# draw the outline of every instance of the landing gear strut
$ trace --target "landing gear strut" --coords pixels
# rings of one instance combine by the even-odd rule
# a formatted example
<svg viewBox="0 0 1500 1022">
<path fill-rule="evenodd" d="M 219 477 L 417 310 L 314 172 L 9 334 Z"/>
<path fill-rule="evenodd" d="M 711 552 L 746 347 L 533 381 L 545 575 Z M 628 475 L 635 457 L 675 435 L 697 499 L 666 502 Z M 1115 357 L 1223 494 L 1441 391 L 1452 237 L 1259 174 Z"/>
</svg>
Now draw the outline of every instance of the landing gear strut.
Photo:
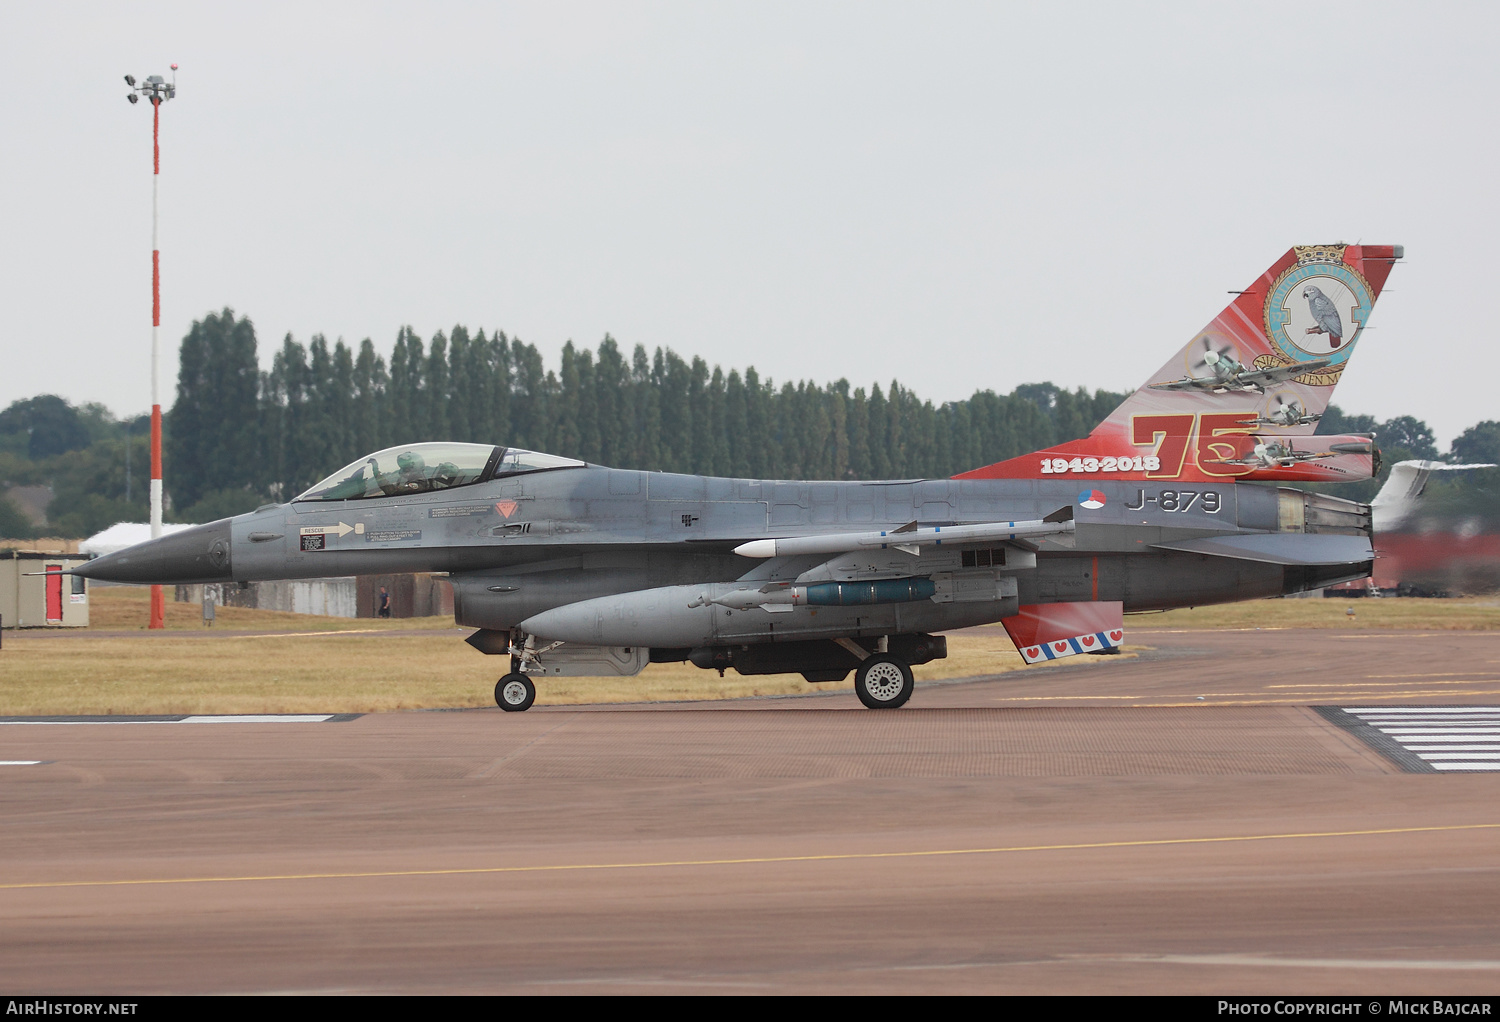
<svg viewBox="0 0 1500 1022">
<path fill-rule="evenodd" d="M 503 710 L 510 712 L 525 711 L 533 705 L 536 697 L 536 690 L 532 681 L 523 674 L 513 672 L 501 677 L 495 688 L 495 698 L 498 706 Z"/>
<path fill-rule="evenodd" d="M 863 705 L 872 709 L 896 708 L 905 704 L 912 695 L 914 688 L 914 677 L 910 667 L 902 660 L 888 654 L 876 654 L 865 659 L 855 673 L 855 691 Z"/>
</svg>

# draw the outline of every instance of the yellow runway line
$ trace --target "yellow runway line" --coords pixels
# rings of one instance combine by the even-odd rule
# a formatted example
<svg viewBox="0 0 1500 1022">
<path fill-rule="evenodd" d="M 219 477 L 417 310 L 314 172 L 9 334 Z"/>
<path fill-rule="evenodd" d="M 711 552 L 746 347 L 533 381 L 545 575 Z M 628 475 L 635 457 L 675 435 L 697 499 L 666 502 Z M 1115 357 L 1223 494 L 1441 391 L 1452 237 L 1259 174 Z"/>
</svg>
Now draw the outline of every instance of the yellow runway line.
<svg viewBox="0 0 1500 1022">
<path fill-rule="evenodd" d="M 1199 845 L 1288 840 L 1467 831 L 1500 829 L 1500 823 L 1369 829 L 1361 830 L 1122 841 L 959 849 L 753 857 L 740 858 L 603 863 L 327 873 L 102 880 L 51 881 L 0 884 L 0 890 L 163 885 L 442 876 L 622 870 L 762 864 L 925 858 L 1017 853 Z"/>
<path fill-rule="evenodd" d="M 1496 672 L 1490 671 L 1477 671 L 1473 672 L 1448 672 L 1428 674 L 1388 674 L 1366 675 L 1365 678 L 1461 678 L 1492 674 Z"/>
<path fill-rule="evenodd" d="M 1365 689 L 1398 687 L 1402 685 L 1421 684 L 1430 686 L 1445 685 L 1464 685 L 1490 683 L 1500 679 L 1492 677 L 1471 677 L 1466 679 L 1444 680 L 1428 680 L 1420 682 L 1405 681 L 1381 682 L 1357 682 L 1349 681 L 1334 683 L 1307 683 L 1268 685 L 1268 689 L 1288 690 L 1297 689 Z M 1368 677 L 1403 678 L 1433 678 L 1438 676 L 1412 675 L 1408 676 L 1396 675 L 1378 675 Z M 1495 672 L 1472 672 L 1476 674 L 1492 674 Z"/>
<path fill-rule="evenodd" d="M 334 630 L 303 632 L 254 634 L 242 635 L 228 634 L 221 636 L 224 638 L 241 639 L 261 639 L 291 637 L 309 637 L 356 634 L 379 634 L 385 631 L 384 629 L 350 629 L 346 630 Z"/>
</svg>

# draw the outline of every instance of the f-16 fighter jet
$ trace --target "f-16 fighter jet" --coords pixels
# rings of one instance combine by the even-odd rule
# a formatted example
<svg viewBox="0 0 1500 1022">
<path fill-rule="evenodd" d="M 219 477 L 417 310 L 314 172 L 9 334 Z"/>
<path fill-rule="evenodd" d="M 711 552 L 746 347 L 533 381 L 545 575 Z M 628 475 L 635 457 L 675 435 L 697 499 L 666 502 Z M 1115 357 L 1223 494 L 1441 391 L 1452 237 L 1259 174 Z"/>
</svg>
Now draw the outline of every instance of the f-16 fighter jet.
<svg viewBox="0 0 1500 1022">
<path fill-rule="evenodd" d="M 1307 246 L 1291 250 L 1086 438 L 944 479 L 834 482 L 718 478 L 617 469 L 497 444 L 411 442 L 362 457 L 291 500 L 112 553 L 76 571 L 89 578 L 134 583 L 210 583 L 403 572 L 447 572 L 454 589 L 456 621 L 475 630 L 467 641 L 508 664 L 494 691 L 505 710 L 526 710 L 548 676 L 634 675 L 653 662 L 681 662 L 744 674 L 799 673 L 810 682 L 836 682 L 854 672 L 857 695 L 871 709 L 899 708 L 913 695 L 913 667 L 946 656 L 944 630 L 1002 622 L 1027 662 L 1117 650 L 1124 639 L 1123 613 L 1273 596 L 1368 576 L 1373 559 L 1368 506 L 1290 488 L 1236 485 L 1238 481 L 1369 478 L 1375 455 L 1366 437 L 1325 438 L 1362 444 L 1361 451 L 1293 464 L 1226 464 L 1252 435 L 1241 423 L 1259 407 L 1248 381 L 1282 382 L 1309 413 L 1321 413 L 1400 248 L 1367 246 Z M 1336 356 L 1311 357 L 1297 347 L 1307 306 L 1294 301 L 1311 280 L 1358 311 Z M 1164 386 L 1159 381 L 1196 358 L 1205 335 L 1242 353 L 1296 363 L 1295 371 L 1250 376 L 1240 363 L 1215 377 L 1225 389 Z"/>
</svg>

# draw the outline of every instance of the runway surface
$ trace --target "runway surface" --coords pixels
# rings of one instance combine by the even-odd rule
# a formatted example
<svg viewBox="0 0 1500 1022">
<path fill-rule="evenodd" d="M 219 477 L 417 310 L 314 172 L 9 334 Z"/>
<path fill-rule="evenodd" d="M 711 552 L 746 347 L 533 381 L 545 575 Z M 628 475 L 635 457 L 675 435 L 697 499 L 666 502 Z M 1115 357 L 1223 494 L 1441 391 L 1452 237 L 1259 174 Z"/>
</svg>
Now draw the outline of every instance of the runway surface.
<svg viewBox="0 0 1500 1022">
<path fill-rule="evenodd" d="M 0 723 L 0 984 L 14 992 L 889 992 L 1492 993 L 1500 989 L 1500 773 L 1433 769 L 1420 749 L 1445 743 L 1412 707 L 1461 722 L 1453 744 L 1486 745 L 1485 718 L 1500 707 L 1500 633 L 1158 632 L 1135 629 L 1128 640 L 1152 647 L 1135 658 L 1091 658 L 971 683 L 922 685 L 906 710 L 867 712 L 849 695 L 673 705 L 402 713 L 331 718 Z"/>
</svg>

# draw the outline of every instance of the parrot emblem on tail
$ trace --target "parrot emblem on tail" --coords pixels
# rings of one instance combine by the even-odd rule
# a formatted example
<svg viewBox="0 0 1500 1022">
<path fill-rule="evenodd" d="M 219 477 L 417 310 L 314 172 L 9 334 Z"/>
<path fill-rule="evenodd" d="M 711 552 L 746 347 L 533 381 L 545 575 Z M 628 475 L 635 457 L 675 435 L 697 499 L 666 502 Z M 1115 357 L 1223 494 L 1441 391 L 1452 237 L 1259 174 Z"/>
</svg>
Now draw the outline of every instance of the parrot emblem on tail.
<svg viewBox="0 0 1500 1022">
<path fill-rule="evenodd" d="M 1308 301 L 1310 311 L 1317 325 L 1307 328 L 1305 334 L 1329 334 L 1330 348 L 1337 349 L 1343 343 L 1344 329 L 1337 307 L 1318 287 L 1309 284 L 1302 292 L 1302 296 Z"/>
</svg>

